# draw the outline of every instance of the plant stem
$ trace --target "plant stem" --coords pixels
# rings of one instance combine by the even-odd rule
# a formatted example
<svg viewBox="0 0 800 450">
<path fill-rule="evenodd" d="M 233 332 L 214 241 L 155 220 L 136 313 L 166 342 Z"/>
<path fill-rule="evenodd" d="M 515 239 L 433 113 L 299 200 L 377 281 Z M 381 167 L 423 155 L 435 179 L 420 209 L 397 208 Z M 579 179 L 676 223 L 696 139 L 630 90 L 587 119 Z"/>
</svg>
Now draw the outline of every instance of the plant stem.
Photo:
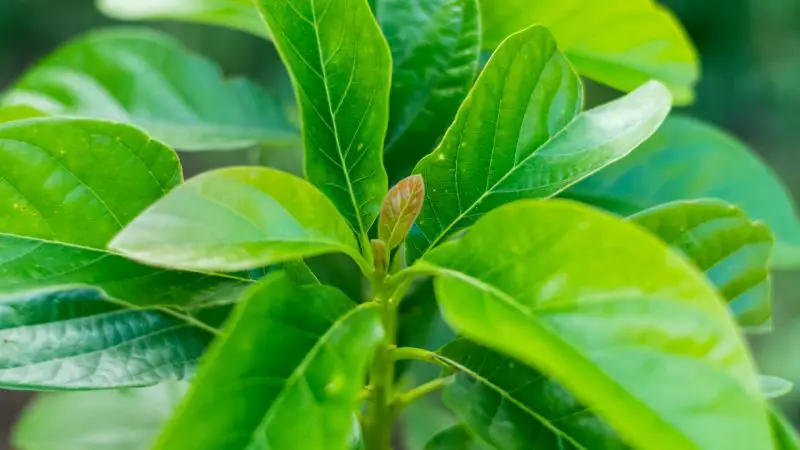
<svg viewBox="0 0 800 450">
<path fill-rule="evenodd" d="M 424 349 L 411 347 L 401 347 L 399 348 L 395 348 L 392 352 L 392 357 L 395 361 L 404 360 L 413 360 L 431 363 L 445 368 L 452 369 L 452 367 L 444 361 L 435 353 Z"/>
<path fill-rule="evenodd" d="M 386 338 L 377 351 L 374 358 L 370 374 L 370 381 L 372 388 L 371 397 L 366 412 L 364 437 L 367 450 L 391 450 L 391 442 L 394 417 L 392 406 L 395 367 L 391 352 L 396 340 L 396 312 L 392 305 L 391 298 L 386 294 L 383 280 L 375 280 L 374 285 L 377 292 L 376 301 L 381 304 L 382 319 L 386 334 Z"/>
<path fill-rule="evenodd" d="M 396 397 L 393 403 L 393 411 L 396 413 L 403 409 L 411 403 L 452 383 L 455 378 L 455 373 L 429 382 L 412 389 Z"/>
</svg>

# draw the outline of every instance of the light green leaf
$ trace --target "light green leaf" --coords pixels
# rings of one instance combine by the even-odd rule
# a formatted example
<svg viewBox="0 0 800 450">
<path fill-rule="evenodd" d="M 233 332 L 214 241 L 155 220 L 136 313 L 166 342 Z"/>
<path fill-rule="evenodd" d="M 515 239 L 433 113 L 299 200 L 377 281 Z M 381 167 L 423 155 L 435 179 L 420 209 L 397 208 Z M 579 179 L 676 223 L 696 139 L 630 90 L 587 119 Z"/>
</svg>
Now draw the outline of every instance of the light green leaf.
<svg viewBox="0 0 800 450">
<path fill-rule="evenodd" d="M 159 431 L 169 418 L 185 390 L 185 384 L 170 382 L 147 388 L 118 391 L 105 391 L 70 393 L 41 393 L 25 411 L 15 429 L 12 441 L 17 450 L 63 450 L 70 449 L 93 450 L 149 450 Z"/>
<path fill-rule="evenodd" d="M 425 447 L 425 450 L 489 450 L 489 447 L 478 442 L 463 425 L 456 425 L 443 431 L 432 438 Z"/>
<path fill-rule="evenodd" d="M 44 116 L 45 114 L 32 107 L 25 105 L 12 105 L 10 106 L 0 106 L 0 123 L 9 122 L 19 120 Z"/>
<path fill-rule="evenodd" d="M 690 103 L 694 97 L 694 86 L 699 79 L 700 73 L 698 56 L 689 38 L 679 22 L 667 9 L 652 0 L 616 0 L 612 2 L 599 2 L 590 0 L 531 1 L 527 0 L 480 1 L 484 33 L 483 47 L 488 50 L 493 49 L 508 36 L 533 24 L 544 25 L 554 34 L 559 45 L 580 74 L 623 91 L 629 91 L 652 79 L 660 80 L 670 88 L 677 103 Z"/>
<path fill-rule="evenodd" d="M 691 260 L 708 277 L 728 303 L 740 326 L 747 328 L 760 329 L 769 328 L 771 323 L 771 277 L 769 271 L 769 260 L 774 241 L 771 231 L 764 223 L 754 222 L 741 210 L 734 206 L 718 200 L 695 200 L 674 202 L 649 209 L 630 217 L 630 220 L 645 228 Z"/>
<path fill-rule="evenodd" d="M 356 398 L 362 389 L 367 365 L 376 346 L 384 336 L 378 307 L 374 304 L 357 305 L 333 288 L 321 286 L 296 287 L 284 274 L 276 273 L 248 292 L 226 326 L 226 333 L 209 352 L 187 397 L 155 447 L 159 450 L 271 449 L 275 450 L 312 449 L 343 450 L 348 448 L 355 426 Z"/>
<path fill-rule="evenodd" d="M 800 449 L 800 440 L 794 427 L 783 415 L 776 407 L 770 407 L 770 418 L 773 432 L 774 448 L 776 450 L 796 450 Z"/>
<path fill-rule="evenodd" d="M 611 428 L 590 409 L 581 404 L 563 386 L 541 373 L 520 363 L 463 339 L 459 339 L 448 344 L 439 351 L 440 358 L 458 371 L 455 382 L 446 387 L 443 396 L 445 404 L 456 412 L 463 423 L 494 448 L 506 450 L 541 449 L 575 449 L 598 448 L 612 450 L 628 448 Z"/>
<path fill-rule="evenodd" d="M 28 71 L 4 96 L 2 103 L 28 105 L 48 114 L 100 118 L 136 125 L 179 150 L 222 150 L 242 148 L 260 144 L 283 145 L 297 140 L 297 133 L 284 114 L 276 100 L 259 87 L 244 79 L 226 80 L 218 67 L 208 60 L 187 50 L 171 37 L 149 30 L 122 28 L 91 33 L 66 44 Z"/>
<path fill-rule="evenodd" d="M 157 266 L 190 270 L 235 271 L 252 269 L 304 257 L 333 252 L 344 252 L 366 266 L 351 230 L 329 199 L 304 180 L 293 175 L 265 167 L 233 167 L 205 173 L 176 188 L 141 214 L 110 243 L 111 248 L 133 259 Z"/>
<path fill-rule="evenodd" d="M 410 236 L 410 254 L 417 257 L 455 232 L 470 225 L 483 214 L 501 205 L 518 199 L 550 197 L 626 155 L 656 130 L 670 109 L 670 95 L 663 86 L 655 82 L 647 84 L 622 99 L 581 114 L 582 92 L 579 79 L 559 51 L 550 33 L 542 27 L 533 27 L 514 35 L 504 42 L 490 60 L 437 150 L 422 160 L 413 171 L 424 176 L 427 196 L 418 224 L 418 234 Z"/>
<path fill-rule="evenodd" d="M 778 377 L 766 375 L 759 375 L 759 381 L 763 395 L 767 399 L 773 399 L 781 397 L 790 393 L 793 389 L 793 383 Z"/>
<path fill-rule="evenodd" d="M 789 192 L 771 169 L 741 142 L 719 129 L 692 119 L 678 116 L 669 118 L 658 132 L 630 156 L 575 186 L 567 192 L 567 196 L 602 207 L 618 214 L 629 215 L 660 204 L 682 199 L 717 198 L 742 208 L 753 219 L 765 222 L 775 234 L 777 242 L 773 263 L 779 266 L 794 266 L 800 264 L 800 221 L 795 204 Z"/>
<path fill-rule="evenodd" d="M 391 94 L 389 127 L 386 139 L 386 165 L 394 180 L 404 177 L 420 158 L 431 152 L 452 121 L 461 103 L 468 93 L 477 72 L 480 50 L 480 19 L 476 0 L 381 0 L 378 4 L 377 16 L 392 51 L 394 67 Z"/>
<path fill-rule="evenodd" d="M 134 1 L 126 0 L 96 0 L 97 8 L 107 16 L 120 20 L 171 20 L 192 22 L 229 27 L 250 33 L 260 37 L 269 38 L 269 30 L 258 14 L 251 0 L 138 0 Z"/>
<path fill-rule="evenodd" d="M 771 448 L 766 412 L 752 362 L 734 321 L 711 285 L 683 258 L 640 227 L 570 201 L 523 201 L 500 208 L 477 222 L 462 239 L 442 246 L 418 264 L 418 270 L 437 274 L 436 293 L 446 322 L 466 338 L 507 355 L 538 370 L 565 386 L 581 403 L 597 412 L 632 446 L 651 449 L 701 448 L 706 449 L 751 450 Z"/>
<path fill-rule="evenodd" d="M 303 126 L 306 177 L 330 197 L 355 230 L 364 238 L 376 217 L 388 188 L 386 171 L 383 166 L 383 142 L 387 128 L 391 66 L 390 52 L 366 0 L 331 0 L 324 2 L 313 0 L 256 0 L 257 5 L 273 32 L 275 44 L 291 74 L 300 107 Z"/>
</svg>

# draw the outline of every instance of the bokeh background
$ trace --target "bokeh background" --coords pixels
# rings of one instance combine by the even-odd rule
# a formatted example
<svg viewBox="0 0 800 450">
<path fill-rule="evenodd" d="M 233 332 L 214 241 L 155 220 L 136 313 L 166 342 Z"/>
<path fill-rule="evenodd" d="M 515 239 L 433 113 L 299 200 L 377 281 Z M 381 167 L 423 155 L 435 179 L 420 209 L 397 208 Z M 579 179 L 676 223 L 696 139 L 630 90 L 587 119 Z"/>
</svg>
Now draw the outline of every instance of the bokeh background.
<svg viewBox="0 0 800 450">
<path fill-rule="evenodd" d="M 701 55 L 704 76 L 699 86 L 697 103 L 685 110 L 690 114 L 725 128 L 748 143 L 778 172 L 796 198 L 800 200 L 800 0 L 665 0 L 687 28 Z M 0 0 L 0 91 L 4 89 L 29 66 L 67 40 L 94 28 L 115 24 L 95 10 L 92 0 Z M 235 31 L 196 25 L 168 23 L 149 23 L 154 27 L 173 35 L 189 47 L 217 61 L 228 74 L 244 75 L 268 85 L 288 102 L 292 100 L 288 79 L 270 43 Z M 762 372 L 783 377 L 800 386 L 800 271 L 775 274 L 775 319 L 773 333 L 751 337 Z M 0 450 L 9 449 L 9 432 L 20 410 L 31 396 L 24 393 L 0 391 Z M 246 152 L 220 154 L 209 153 L 185 162 L 189 173 L 220 164 L 239 164 L 253 161 L 253 155 Z M 795 424 L 800 424 L 800 389 L 778 401 L 780 406 Z M 606 93 L 597 93 L 596 98 L 605 97 Z M 710 167 L 698 170 L 715 170 Z"/>
</svg>

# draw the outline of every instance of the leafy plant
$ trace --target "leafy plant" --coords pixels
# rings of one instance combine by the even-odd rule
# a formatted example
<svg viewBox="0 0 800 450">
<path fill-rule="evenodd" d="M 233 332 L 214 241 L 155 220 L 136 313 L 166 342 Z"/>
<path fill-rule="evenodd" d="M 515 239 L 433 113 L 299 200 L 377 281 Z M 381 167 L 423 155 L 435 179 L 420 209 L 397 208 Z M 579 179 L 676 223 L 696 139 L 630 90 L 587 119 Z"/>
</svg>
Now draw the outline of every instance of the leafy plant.
<svg viewBox="0 0 800 450">
<path fill-rule="evenodd" d="M 671 14 L 649 0 L 629 0 L 603 5 L 588 1 L 438 0 L 219 0 L 101 1 L 97 6 L 115 18 L 184 20 L 229 26 L 272 40 L 291 75 L 300 118 L 255 82 L 227 78 L 210 62 L 155 31 L 125 28 L 95 32 L 68 43 L 25 73 L 0 99 L 0 386 L 14 389 L 78 391 L 43 395 L 22 419 L 14 438 L 19 448 L 230 449 L 446 449 L 616 448 L 800 449 L 793 431 L 767 401 L 792 389 L 783 379 L 757 373 L 742 332 L 763 332 L 771 326 L 771 263 L 790 268 L 800 262 L 798 213 L 778 178 L 746 147 L 722 131 L 688 118 L 668 117 L 673 102 L 690 102 L 699 71 L 693 47 Z M 221 168 L 184 181 L 178 151 L 265 149 L 283 153 L 301 144 L 305 177 L 257 166 Z M 581 75 L 627 92 L 614 101 L 586 108 Z M 332 266 L 364 288 L 345 294 L 342 277 L 328 275 Z M 69 415 L 82 407 L 95 412 L 89 417 Z"/>
</svg>

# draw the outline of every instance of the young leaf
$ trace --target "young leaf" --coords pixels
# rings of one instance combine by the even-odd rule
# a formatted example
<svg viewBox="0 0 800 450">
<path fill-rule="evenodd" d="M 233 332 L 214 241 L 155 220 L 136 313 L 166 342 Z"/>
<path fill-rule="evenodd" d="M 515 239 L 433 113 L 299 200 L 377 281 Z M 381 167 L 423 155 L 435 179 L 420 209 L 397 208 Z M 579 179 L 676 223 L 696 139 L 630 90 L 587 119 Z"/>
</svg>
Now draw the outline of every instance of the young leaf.
<svg viewBox="0 0 800 450">
<path fill-rule="evenodd" d="M 503 353 L 538 370 L 565 386 L 578 400 L 608 422 L 632 446 L 646 448 L 769 449 L 770 436 L 765 409 L 752 363 L 738 330 L 715 291 L 684 258 L 635 225 L 573 202 L 551 201 L 523 201 L 502 207 L 478 221 L 462 239 L 446 244 L 418 263 L 418 269 L 437 275 L 436 292 L 445 320 L 465 338 Z"/>
<path fill-rule="evenodd" d="M 205 173 L 176 188 L 141 214 L 110 243 L 111 248 L 135 260 L 158 266 L 190 270 L 233 271 L 254 269 L 272 264 L 325 253 L 344 252 L 366 266 L 351 230 L 329 199 L 303 179 L 277 170 L 263 167 L 233 167 Z"/>
<path fill-rule="evenodd" d="M 759 382 L 761 391 L 765 398 L 769 400 L 781 397 L 790 393 L 794 387 L 793 383 L 779 377 L 764 375 L 759 375 Z"/>
<path fill-rule="evenodd" d="M 488 50 L 493 49 L 508 36 L 533 24 L 540 24 L 551 30 L 563 51 L 580 74 L 623 91 L 631 90 L 651 79 L 660 80 L 670 88 L 677 103 L 690 103 L 694 96 L 693 89 L 700 76 L 699 62 L 695 49 L 681 25 L 667 9 L 652 0 L 616 0 L 612 2 L 600 2 L 588 0 L 531 1 L 527 0 L 493 0 L 480 2 L 483 24 L 483 47 Z"/>
<path fill-rule="evenodd" d="M 623 215 L 629 215 L 660 204 L 682 199 L 717 198 L 741 207 L 752 219 L 765 222 L 775 234 L 777 241 L 773 263 L 779 266 L 792 266 L 800 263 L 800 217 L 789 192 L 772 170 L 742 143 L 719 129 L 692 119 L 678 116 L 669 118 L 658 132 L 629 157 L 578 184 L 568 191 L 567 195 Z"/>
<path fill-rule="evenodd" d="M 452 121 L 459 106 L 466 96 L 475 78 L 480 54 L 480 19 L 476 0 L 382 0 L 378 3 L 377 16 L 392 51 L 394 66 L 391 94 L 389 125 L 386 141 L 386 166 L 394 180 L 408 173 L 419 159 L 430 152 Z"/>
<path fill-rule="evenodd" d="M 373 304 L 357 305 L 333 288 L 321 286 L 297 287 L 281 273 L 275 273 L 247 293 L 226 326 L 226 335 L 215 344 L 205 359 L 189 394 L 159 440 L 155 450 L 191 449 L 195 450 L 242 449 L 347 449 L 355 422 L 356 398 L 361 391 L 368 362 L 377 344 L 383 337 L 378 306 Z M 218 413 L 209 415 L 210 408 Z"/>
<path fill-rule="evenodd" d="M 651 232 L 692 261 L 708 277 L 728 303 L 740 326 L 757 329 L 769 327 L 771 322 L 771 278 L 768 265 L 774 241 L 771 231 L 764 224 L 750 220 L 742 210 L 719 200 L 695 200 L 674 202 L 646 210 L 628 218 Z"/>
<path fill-rule="evenodd" d="M 44 116 L 45 114 L 32 107 L 25 105 L 12 105 L 8 106 L 0 106 L 0 123 L 9 122 L 17 120 L 40 117 Z"/>
<path fill-rule="evenodd" d="M 171 20 L 193 22 L 230 27 L 262 37 L 269 38 L 269 31 L 266 25 L 259 16 L 251 0 L 138 0 L 134 1 L 126 0 L 96 0 L 97 8 L 109 17 L 120 20 Z"/>
<path fill-rule="evenodd" d="M 549 449 L 577 449 L 600 448 L 605 450 L 628 449 L 627 445 L 617 436 L 616 432 L 590 409 L 579 403 L 570 392 L 551 378 L 511 359 L 463 339 L 459 339 L 450 343 L 439 351 L 440 357 L 458 371 L 455 382 L 445 388 L 443 396 L 444 403 L 456 412 L 464 423 L 479 436 L 495 448 L 506 450 L 519 450 L 536 448 Z"/>
<path fill-rule="evenodd" d="M 292 76 L 301 112 L 305 153 L 305 170 L 307 178 L 330 197 L 358 234 L 365 236 L 378 214 L 381 202 L 387 191 L 387 176 L 383 164 L 383 142 L 387 127 L 391 62 L 389 50 L 366 0 L 332 0 L 325 2 L 313 0 L 256 0 L 257 5 L 273 32 L 275 44 Z"/>
<path fill-rule="evenodd" d="M 395 248 L 404 241 L 422 208 L 425 197 L 425 185 L 422 177 L 418 175 L 413 175 L 402 180 L 389 191 L 381 208 L 378 229 L 380 239 L 388 244 L 389 249 Z"/>
<path fill-rule="evenodd" d="M 167 421 L 185 390 L 185 384 L 169 382 L 146 388 L 117 391 L 105 391 L 70 393 L 47 393 L 37 396 L 31 405 L 27 407 L 15 428 L 12 440 L 17 450 L 79 449 L 86 450 L 149 450 L 159 431 Z"/>
<path fill-rule="evenodd" d="M 243 79 L 225 80 L 219 68 L 208 60 L 190 52 L 170 37 L 150 30 L 124 28 L 93 32 L 66 44 L 27 72 L 4 96 L 3 103 L 29 105 L 51 115 L 63 115 L 99 118 L 137 125 L 156 137 L 181 150 L 223 150 L 249 147 L 260 143 L 282 145 L 297 140 L 297 132 L 285 116 L 279 104 L 259 87 Z"/>
<path fill-rule="evenodd" d="M 558 49 L 550 33 L 542 27 L 533 27 L 514 35 L 504 42 L 490 60 L 437 150 L 419 163 L 413 172 L 424 175 L 427 197 L 418 222 L 420 232 L 409 237 L 411 256 L 418 256 L 453 233 L 472 224 L 481 215 L 500 205 L 523 198 L 543 198 L 553 196 L 572 184 L 623 157 L 654 132 L 670 110 L 670 95 L 660 83 L 649 83 L 623 98 L 580 115 L 582 97 L 580 81 Z"/>
<path fill-rule="evenodd" d="M 477 441 L 463 425 L 456 425 L 441 432 L 432 438 L 426 445 L 424 450 L 491 450 L 489 447 Z"/>
</svg>

